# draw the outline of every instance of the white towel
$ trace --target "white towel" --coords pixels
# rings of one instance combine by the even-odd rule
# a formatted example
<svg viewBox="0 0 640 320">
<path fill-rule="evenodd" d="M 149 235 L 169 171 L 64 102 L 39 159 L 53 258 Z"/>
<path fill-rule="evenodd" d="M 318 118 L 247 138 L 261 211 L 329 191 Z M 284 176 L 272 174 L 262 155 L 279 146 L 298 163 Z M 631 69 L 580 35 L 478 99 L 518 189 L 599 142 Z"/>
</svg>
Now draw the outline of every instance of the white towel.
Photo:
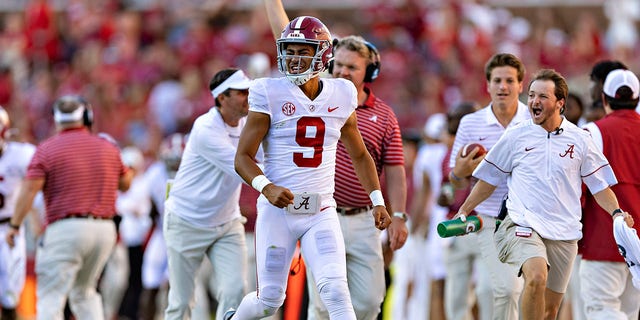
<svg viewBox="0 0 640 320">
<path fill-rule="evenodd" d="M 633 283 L 634 287 L 640 290 L 640 240 L 635 229 L 628 227 L 622 216 L 620 216 L 615 218 L 613 225 L 614 238 L 615 238 L 620 253 L 624 258 L 633 277 Z"/>
</svg>

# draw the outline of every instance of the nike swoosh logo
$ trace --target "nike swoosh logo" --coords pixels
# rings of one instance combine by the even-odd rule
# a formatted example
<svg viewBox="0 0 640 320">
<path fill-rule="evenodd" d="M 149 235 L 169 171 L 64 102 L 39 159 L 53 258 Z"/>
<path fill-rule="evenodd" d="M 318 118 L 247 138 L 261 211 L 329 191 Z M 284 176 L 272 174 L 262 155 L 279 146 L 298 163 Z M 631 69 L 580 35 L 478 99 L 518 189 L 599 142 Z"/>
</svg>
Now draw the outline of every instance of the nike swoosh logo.
<svg viewBox="0 0 640 320">
<path fill-rule="evenodd" d="M 332 112 L 339 108 L 340 107 L 328 107 L 328 112 Z"/>
<path fill-rule="evenodd" d="M 527 152 L 532 150 L 536 148 L 534 147 L 525 147 L 525 151 Z"/>
<path fill-rule="evenodd" d="M 487 139 L 487 137 L 479 137 L 479 141 L 482 141 Z"/>
</svg>

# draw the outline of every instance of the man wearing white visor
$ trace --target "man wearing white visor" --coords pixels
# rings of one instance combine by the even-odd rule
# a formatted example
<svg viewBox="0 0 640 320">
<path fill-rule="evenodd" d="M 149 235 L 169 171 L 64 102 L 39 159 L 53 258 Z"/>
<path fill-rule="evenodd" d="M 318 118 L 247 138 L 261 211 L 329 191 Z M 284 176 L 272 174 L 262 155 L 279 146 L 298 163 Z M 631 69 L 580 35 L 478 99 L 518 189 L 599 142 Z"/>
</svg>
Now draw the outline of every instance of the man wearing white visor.
<svg viewBox="0 0 640 320">
<path fill-rule="evenodd" d="M 233 168 L 238 141 L 248 113 L 248 91 L 250 81 L 241 70 L 230 68 L 218 72 L 210 81 L 209 87 L 215 100 L 215 107 L 196 119 L 189 136 L 179 168 L 166 201 L 163 230 L 167 247 L 170 286 L 165 319 L 181 319 L 190 318 L 192 302 L 194 298 L 194 279 L 204 257 L 209 257 L 216 281 L 214 296 L 218 303 L 216 319 L 221 319 L 225 310 L 238 305 L 247 291 L 246 274 L 246 248 L 243 222 L 246 220 L 240 215 L 239 200 L 242 181 Z"/>
</svg>

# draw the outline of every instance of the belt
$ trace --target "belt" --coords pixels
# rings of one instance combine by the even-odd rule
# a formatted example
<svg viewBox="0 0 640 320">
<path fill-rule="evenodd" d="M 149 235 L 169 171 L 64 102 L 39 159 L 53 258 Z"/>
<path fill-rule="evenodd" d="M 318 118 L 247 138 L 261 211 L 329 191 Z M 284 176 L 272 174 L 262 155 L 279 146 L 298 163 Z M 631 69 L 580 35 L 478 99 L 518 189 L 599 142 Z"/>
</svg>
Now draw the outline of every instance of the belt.
<svg viewBox="0 0 640 320">
<path fill-rule="evenodd" d="M 11 218 L 12 217 L 6 217 L 4 218 L 0 218 L 0 224 L 2 224 L 9 223 Z"/>
<path fill-rule="evenodd" d="M 372 204 L 364 207 L 355 207 L 357 208 L 349 207 L 337 207 L 336 209 L 339 214 L 347 216 L 352 215 L 353 215 L 371 210 L 373 208 Z"/>
<path fill-rule="evenodd" d="M 82 213 L 84 214 L 70 214 L 66 216 L 59 219 L 60 220 L 73 218 L 78 219 L 84 219 L 103 220 L 111 220 L 114 218 L 110 217 L 99 216 L 87 213 Z"/>
</svg>

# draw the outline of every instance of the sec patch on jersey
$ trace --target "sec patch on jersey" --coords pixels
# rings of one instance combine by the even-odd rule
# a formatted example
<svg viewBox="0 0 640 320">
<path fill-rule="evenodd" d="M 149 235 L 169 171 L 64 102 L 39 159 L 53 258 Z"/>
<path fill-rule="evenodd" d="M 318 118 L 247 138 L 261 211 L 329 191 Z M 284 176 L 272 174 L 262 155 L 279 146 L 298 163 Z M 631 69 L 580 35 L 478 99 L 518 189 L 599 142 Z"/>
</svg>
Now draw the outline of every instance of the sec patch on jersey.
<svg viewBox="0 0 640 320">
<path fill-rule="evenodd" d="M 479 148 L 478 152 L 475 155 L 473 159 L 475 159 L 484 155 L 487 153 L 487 149 L 482 145 L 478 143 L 468 143 L 463 146 L 461 150 L 461 157 L 467 157 L 474 149 Z"/>
</svg>

